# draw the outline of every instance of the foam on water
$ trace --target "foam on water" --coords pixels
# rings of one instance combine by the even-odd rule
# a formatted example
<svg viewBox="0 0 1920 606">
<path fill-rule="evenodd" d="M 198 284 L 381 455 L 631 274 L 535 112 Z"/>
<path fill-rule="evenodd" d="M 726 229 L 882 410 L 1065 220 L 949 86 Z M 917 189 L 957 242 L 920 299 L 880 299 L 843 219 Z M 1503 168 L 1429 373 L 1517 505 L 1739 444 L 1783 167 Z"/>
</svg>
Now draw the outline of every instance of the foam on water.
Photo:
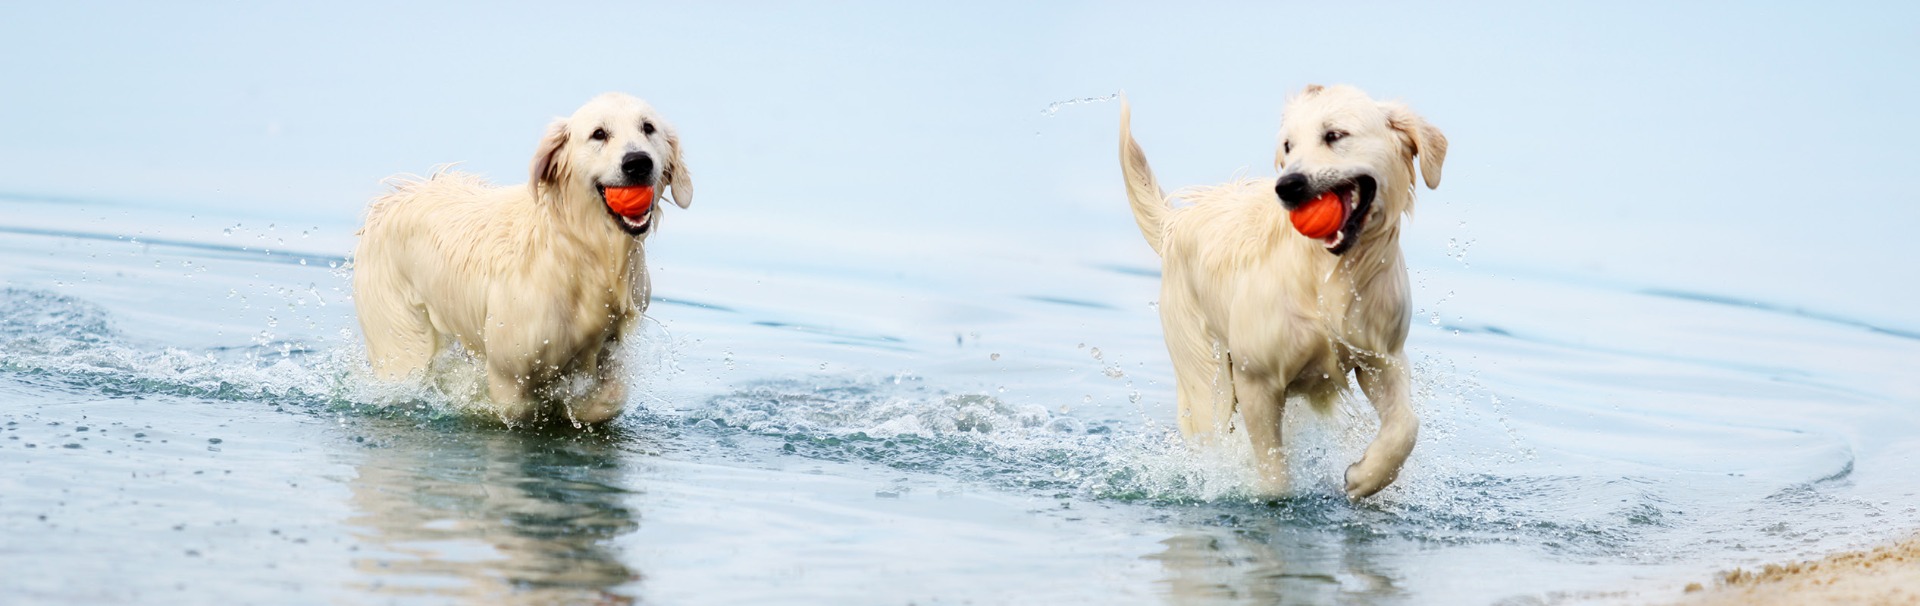
<svg viewBox="0 0 1920 606">
<path fill-rule="evenodd" d="M 170 347 L 142 348 L 127 343 L 112 328 L 108 313 L 97 305 L 48 291 L 10 288 L 0 291 L 0 367 L 33 380 L 112 395 L 162 394 L 229 400 L 261 400 L 279 403 L 323 404 L 336 400 L 341 386 L 353 383 L 334 375 L 347 367 L 330 361 L 316 362 L 315 350 L 296 342 L 271 342 L 237 350 L 194 352 Z"/>
<path fill-rule="evenodd" d="M 470 356 L 457 348 L 438 355 L 427 374 L 399 381 L 383 381 L 372 375 L 363 347 L 352 334 L 342 335 L 348 342 L 287 340 L 261 340 L 250 346 L 217 348 L 198 351 L 135 343 L 113 329 L 110 314 L 98 305 L 51 291 L 9 288 L 0 291 L 0 369 L 34 383 L 113 396 L 162 395 L 269 404 L 314 412 L 355 412 L 430 420 L 487 415 L 484 374 Z M 628 371 L 641 382 L 673 376 L 672 338 L 649 319 L 642 322 L 643 339 L 621 351 L 623 356 L 637 363 Z"/>
<path fill-rule="evenodd" d="M 1425 360 L 1416 367 L 1420 409 L 1430 418 L 1423 442 L 1398 482 L 1378 496 L 1350 505 L 1340 490 L 1345 465 L 1357 458 L 1378 427 L 1364 401 L 1342 400 L 1330 419 L 1293 413 L 1286 429 L 1295 486 L 1292 496 L 1273 501 L 1255 493 L 1251 447 L 1233 439 L 1217 448 L 1191 449 L 1171 428 L 1146 418 L 1087 421 L 1039 406 L 1010 404 L 990 394 L 946 391 L 917 376 L 769 381 L 712 398 L 680 415 L 680 423 L 709 433 L 759 435 L 782 453 L 836 461 L 861 461 L 1062 497 L 1138 503 L 1182 511 L 1211 511 L 1225 523 L 1292 524 L 1355 533 L 1362 539 L 1404 539 L 1443 543 L 1521 542 L 1584 557 L 1622 555 L 1637 540 L 1668 525 L 1679 513 L 1646 483 L 1565 476 L 1509 476 L 1492 462 L 1518 463 L 1531 459 L 1531 450 L 1510 433 L 1506 445 L 1478 445 L 1457 438 L 1461 425 L 1500 424 L 1501 414 L 1471 382 L 1438 370 L 1445 365 Z M 1609 505 L 1540 507 L 1580 496 Z"/>
</svg>

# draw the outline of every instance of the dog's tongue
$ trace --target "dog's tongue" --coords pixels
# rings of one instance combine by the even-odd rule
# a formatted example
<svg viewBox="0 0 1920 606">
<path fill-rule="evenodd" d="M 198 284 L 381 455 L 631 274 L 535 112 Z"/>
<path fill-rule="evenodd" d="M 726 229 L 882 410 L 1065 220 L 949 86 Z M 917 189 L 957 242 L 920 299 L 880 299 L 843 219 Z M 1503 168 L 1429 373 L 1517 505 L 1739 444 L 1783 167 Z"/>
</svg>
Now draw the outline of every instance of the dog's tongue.
<svg viewBox="0 0 1920 606">
<path fill-rule="evenodd" d="M 625 217 L 637 219 L 645 215 L 650 209 L 655 197 L 654 186 L 635 186 L 633 187 L 606 187 L 604 191 L 607 205 L 614 212 Z"/>
</svg>

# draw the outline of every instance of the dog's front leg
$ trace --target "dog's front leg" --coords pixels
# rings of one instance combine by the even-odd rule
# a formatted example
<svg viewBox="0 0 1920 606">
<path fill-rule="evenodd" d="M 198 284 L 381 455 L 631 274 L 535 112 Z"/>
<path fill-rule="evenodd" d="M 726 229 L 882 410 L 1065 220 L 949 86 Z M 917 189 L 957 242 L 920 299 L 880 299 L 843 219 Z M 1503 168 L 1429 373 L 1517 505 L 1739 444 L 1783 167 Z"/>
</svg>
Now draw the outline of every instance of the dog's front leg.
<svg viewBox="0 0 1920 606">
<path fill-rule="evenodd" d="M 517 364 L 510 361 L 489 358 L 487 365 L 489 395 L 496 412 L 510 425 L 533 420 L 536 405 L 530 396 L 530 386 L 532 379 L 522 364 Z"/>
<path fill-rule="evenodd" d="M 618 415 L 624 407 L 626 396 L 626 388 L 617 349 L 617 341 L 610 339 L 592 353 L 584 355 L 576 372 L 583 373 L 592 383 L 592 387 L 580 401 L 567 404 L 570 419 L 579 423 L 595 424 L 607 421 Z"/>
<path fill-rule="evenodd" d="M 1283 496 L 1290 489 L 1290 471 L 1288 465 L 1288 455 L 1284 447 L 1282 435 L 1282 423 L 1286 400 L 1285 387 L 1268 380 L 1260 378 L 1242 368 L 1235 368 L 1232 381 L 1239 410 L 1245 424 L 1246 433 L 1251 442 L 1255 466 L 1259 474 L 1257 490 L 1262 496 L 1273 497 Z"/>
<path fill-rule="evenodd" d="M 1349 467 L 1345 475 L 1346 491 L 1350 498 L 1360 498 L 1374 494 L 1394 481 L 1415 444 L 1419 423 L 1410 403 L 1410 367 L 1403 351 L 1391 355 L 1368 357 L 1357 372 L 1358 381 L 1380 418 L 1380 431 L 1365 451 L 1361 459 Z"/>
</svg>

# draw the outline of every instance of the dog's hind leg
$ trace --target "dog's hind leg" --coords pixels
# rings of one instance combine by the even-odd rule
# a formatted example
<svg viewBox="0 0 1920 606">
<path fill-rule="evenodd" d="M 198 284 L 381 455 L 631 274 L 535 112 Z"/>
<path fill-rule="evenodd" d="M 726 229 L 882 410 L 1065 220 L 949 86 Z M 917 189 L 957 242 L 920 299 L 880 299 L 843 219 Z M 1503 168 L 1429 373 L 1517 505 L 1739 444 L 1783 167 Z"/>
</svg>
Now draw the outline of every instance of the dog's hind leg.
<svg viewBox="0 0 1920 606">
<path fill-rule="evenodd" d="M 1178 421 L 1182 434 L 1191 441 L 1200 444 L 1210 444 L 1229 433 L 1235 399 L 1227 352 L 1222 344 L 1207 331 L 1200 316 L 1182 311 L 1187 308 L 1163 296 L 1161 311 L 1166 340 L 1176 377 Z"/>
<path fill-rule="evenodd" d="M 1374 494 L 1394 481 L 1415 444 L 1419 423 L 1410 403 L 1410 367 L 1404 351 L 1390 355 L 1370 357 L 1357 371 L 1358 381 L 1380 418 L 1380 432 L 1365 450 L 1361 459 L 1349 467 L 1345 475 L 1346 491 L 1350 498 L 1360 498 Z"/>
<path fill-rule="evenodd" d="M 359 319 L 366 340 L 368 357 L 376 376 L 385 381 L 398 380 L 413 372 L 426 369 L 440 346 L 438 335 L 432 326 L 425 310 L 409 303 L 392 290 L 384 291 L 387 295 L 379 297 L 372 296 L 373 290 L 360 287 L 360 281 L 356 280 L 357 304 L 360 308 Z"/>
</svg>

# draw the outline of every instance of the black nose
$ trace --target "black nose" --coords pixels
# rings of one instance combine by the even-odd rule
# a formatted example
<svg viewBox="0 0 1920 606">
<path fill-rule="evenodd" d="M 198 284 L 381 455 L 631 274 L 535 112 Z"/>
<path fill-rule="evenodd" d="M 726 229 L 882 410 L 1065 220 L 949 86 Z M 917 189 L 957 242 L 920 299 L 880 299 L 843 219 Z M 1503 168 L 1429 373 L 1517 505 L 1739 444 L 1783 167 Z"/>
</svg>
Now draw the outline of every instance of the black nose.
<svg viewBox="0 0 1920 606">
<path fill-rule="evenodd" d="M 1275 190 L 1283 205 L 1290 209 L 1306 201 L 1309 187 L 1308 179 L 1302 173 L 1291 173 L 1281 177 L 1278 181 Z"/>
<path fill-rule="evenodd" d="M 642 152 L 630 152 L 624 156 L 621 165 L 622 172 L 629 182 L 636 185 L 647 185 L 651 184 L 653 169 L 653 162 L 649 154 Z"/>
</svg>

